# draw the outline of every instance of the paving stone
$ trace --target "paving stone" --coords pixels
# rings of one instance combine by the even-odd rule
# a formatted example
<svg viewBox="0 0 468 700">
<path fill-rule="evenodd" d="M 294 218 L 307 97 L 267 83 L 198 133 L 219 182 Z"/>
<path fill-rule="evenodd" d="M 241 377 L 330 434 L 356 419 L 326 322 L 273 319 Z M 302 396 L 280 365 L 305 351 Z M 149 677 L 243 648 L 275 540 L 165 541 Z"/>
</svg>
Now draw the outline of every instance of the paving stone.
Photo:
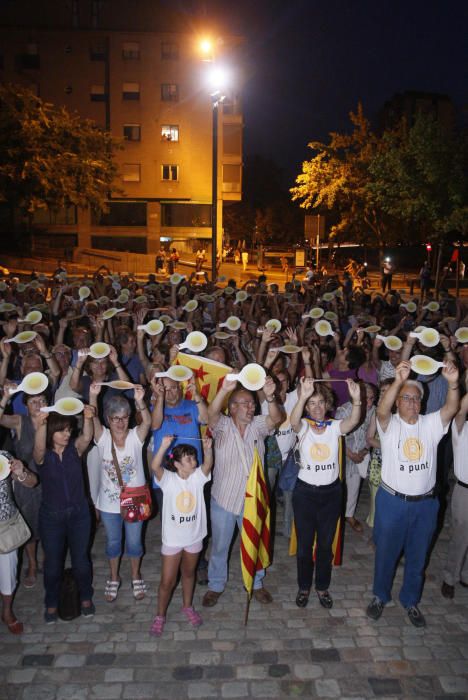
<svg viewBox="0 0 468 700">
<path fill-rule="evenodd" d="M 213 665 L 221 663 L 221 654 L 218 652 L 194 652 L 189 655 L 189 661 L 190 665 Z"/>
<path fill-rule="evenodd" d="M 100 699 L 107 700 L 113 700 L 121 697 L 122 689 L 122 684 L 118 683 L 108 683 L 102 684 L 93 685 L 91 690 L 92 690 L 91 700 L 96 700 Z"/>
<path fill-rule="evenodd" d="M 307 663 L 308 664 L 294 664 L 293 669 L 294 676 L 300 679 L 306 680 L 320 678 L 323 674 L 323 670 L 320 665 Z"/>
<path fill-rule="evenodd" d="M 402 695 L 402 689 L 399 680 L 390 678 L 375 678 L 370 677 L 368 681 L 375 695 L 377 696 Z"/>
<path fill-rule="evenodd" d="M 334 698 L 339 698 L 341 693 L 339 685 L 337 681 L 333 679 L 321 679 L 315 681 L 315 687 L 316 693 L 319 697 Z"/>
<path fill-rule="evenodd" d="M 87 700 L 89 696 L 89 688 L 87 685 L 73 684 L 68 684 L 57 689 L 57 700 Z"/>
<path fill-rule="evenodd" d="M 55 662 L 55 667 L 83 667 L 86 663 L 86 655 L 70 654 L 63 654 L 56 657 Z"/>
<path fill-rule="evenodd" d="M 112 667 L 114 668 L 106 670 L 104 677 L 105 682 L 128 682 L 133 680 L 135 672 L 134 669 L 129 668 L 125 669 Z M 152 669 L 152 673 L 154 674 L 154 669 Z"/>
<path fill-rule="evenodd" d="M 223 683 L 221 687 L 221 694 L 222 698 L 248 698 L 248 685 L 246 682 L 236 681 L 231 682 Z"/>
<path fill-rule="evenodd" d="M 242 666 L 236 666 L 236 674 L 238 678 L 252 679 L 256 679 L 265 678 L 268 676 L 268 670 L 266 666 L 254 665 L 246 665 Z"/>
<path fill-rule="evenodd" d="M 443 690 L 447 693 L 468 693 L 468 677 L 439 676 L 439 681 Z"/>
<path fill-rule="evenodd" d="M 254 681 L 250 684 L 251 690 L 251 696 L 255 698 L 258 697 L 266 697 L 270 699 L 278 697 L 280 692 L 280 683 L 270 680 L 264 681 Z"/>
<path fill-rule="evenodd" d="M 125 700 L 140 700 L 157 698 L 158 684 L 156 681 L 151 683 L 138 683 L 134 682 L 130 684 L 125 684 L 122 695 Z"/>
<path fill-rule="evenodd" d="M 235 669 L 230 665 L 218 665 L 214 666 L 205 666 L 203 673 L 204 677 L 208 680 L 213 679 L 224 679 L 235 678 Z"/>
<path fill-rule="evenodd" d="M 114 665 L 115 659 L 115 654 L 101 653 L 95 653 L 93 654 L 89 654 L 86 659 L 86 666 L 93 666 L 98 665 L 109 666 Z"/>
<path fill-rule="evenodd" d="M 22 662 L 22 666 L 51 666 L 53 662 L 55 657 L 50 654 L 42 654 L 40 655 L 27 655 L 23 657 Z"/>
<path fill-rule="evenodd" d="M 278 653 L 271 651 L 262 651 L 258 652 L 254 652 L 252 660 L 253 664 L 275 664 L 278 660 Z"/>
<path fill-rule="evenodd" d="M 36 668 L 23 668 L 21 669 L 12 669 L 9 673 L 7 678 L 9 683 L 16 684 L 31 683 L 36 674 Z"/>
<path fill-rule="evenodd" d="M 203 668 L 200 666 L 179 666 L 174 668 L 173 673 L 173 678 L 177 680 L 186 681 L 200 679 L 203 677 Z"/>
<path fill-rule="evenodd" d="M 402 679 L 401 682 L 405 697 L 406 696 L 413 696 L 417 698 L 432 698 L 436 691 L 440 690 L 440 686 L 437 678 L 428 676 L 415 676 Z"/>
<path fill-rule="evenodd" d="M 49 684 L 33 684 L 35 685 L 28 686 L 23 690 L 22 700 L 55 700 L 58 690 L 57 686 Z"/>
<path fill-rule="evenodd" d="M 280 678 L 290 674 L 291 670 L 289 665 L 285 664 L 273 664 L 269 666 L 268 672 L 271 677 Z"/>
<path fill-rule="evenodd" d="M 340 653 L 338 649 L 332 648 L 325 648 L 323 649 L 312 649 L 310 652 L 311 661 L 315 663 L 320 663 L 340 661 L 341 659 Z"/>
</svg>

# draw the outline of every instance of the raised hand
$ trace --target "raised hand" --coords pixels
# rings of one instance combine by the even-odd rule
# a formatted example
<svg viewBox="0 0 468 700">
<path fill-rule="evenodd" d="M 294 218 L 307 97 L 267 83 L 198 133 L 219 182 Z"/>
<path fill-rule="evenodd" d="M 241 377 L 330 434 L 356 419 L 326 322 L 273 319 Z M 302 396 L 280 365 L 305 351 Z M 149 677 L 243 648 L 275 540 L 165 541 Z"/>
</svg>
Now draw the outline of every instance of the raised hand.
<svg viewBox="0 0 468 700">
<path fill-rule="evenodd" d="M 268 376 L 267 376 L 265 380 L 265 385 L 264 383 L 263 391 L 267 400 L 271 400 L 274 396 L 276 389 L 276 385 L 272 377 Z"/>
<path fill-rule="evenodd" d="M 164 437 L 163 435 L 161 442 L 161 447 L 165 449 L 164 450 L 168 449 L 175 438 L 175 436 L 173 435 L 165 435 Z"/>
<path fill-rule="evenodd" d="M 313 395 L 314 391 L 314 379 L 307 377 L 302 377 L 300 381 L 301 392 L 300 393 L 300 398 L 306 401 Z"/>
<path fill-rule="evenodd" d="M 96 410 L 94 406 L 86 405 L 85 404 L 83 412 L 83 415 L 85 419 L 93 419 L 96 414 Z"/>
<path fill-rule="evenodd" d="M 89 393 L 90 397 L 97 397 L 101 391 L 101 386 L 96 383 L 97 382 L 93 382 L 90 384 Z"/>
<path fill-rule="evenodd" d="M 410 374 L 411 370 L 411 365 L 409 361 L 403 361 L 398 364 L 396 371 L 396 378 L 400 383 L 404 383 L 408 378 Z"/>
<path fill-rule="evenodd" d="M 451 385 L 457 385 L 459 378 L 459 371 L 456 365 L 452 362 L 447 362 L 442 371 L 442 375 L 447 381 Z"/>
<path fill-rule="evenodd" d="M 346 380 L 347 384 L 349 393 L 353 403 L 359 400 L 360 398 L 360 386 L 353 380 L 349 378 Z"/>
<path fill-rule="evenodd" d="M 138 384 L 134 386 L 134 397 L 136 402 L 142 402 L 144 399 L 145 391 L 142 385 Z"/>
</svg>

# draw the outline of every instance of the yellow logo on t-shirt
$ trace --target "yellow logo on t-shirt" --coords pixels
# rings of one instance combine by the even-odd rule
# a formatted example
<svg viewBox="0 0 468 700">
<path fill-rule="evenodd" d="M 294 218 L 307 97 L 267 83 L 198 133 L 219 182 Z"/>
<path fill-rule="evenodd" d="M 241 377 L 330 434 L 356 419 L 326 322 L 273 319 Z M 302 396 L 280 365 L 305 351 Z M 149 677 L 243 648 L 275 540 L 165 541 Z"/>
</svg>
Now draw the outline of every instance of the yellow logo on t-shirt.
<svg viewBox="0 0 468 700">
<path fill-rule="evenodd" d="M 188 491 L 184 491 L 177 495 L 176 500 L 176 505 L 180 513 L 188 513 L 194 510 L 196 505 L 196 499 L 193 493 Z"/>
<path fill-rule="evenodd" d="M 331 453 L 330 449 L 328 445 L 323 443 L 313 443 L 310 448 L 310 454 L 312 459 L 316 461 L 322 462 L 329 459 Z"/>
<path fill-rule="evenodd" d="M 416 461 L 422 458 L 423 450 L 423 446 L 421 442 L 417 438 L 413 437 L 408 437 L 405 441 L 402 448 L 404 454 L 406 458 L 410 461 Z"/>
</svg>

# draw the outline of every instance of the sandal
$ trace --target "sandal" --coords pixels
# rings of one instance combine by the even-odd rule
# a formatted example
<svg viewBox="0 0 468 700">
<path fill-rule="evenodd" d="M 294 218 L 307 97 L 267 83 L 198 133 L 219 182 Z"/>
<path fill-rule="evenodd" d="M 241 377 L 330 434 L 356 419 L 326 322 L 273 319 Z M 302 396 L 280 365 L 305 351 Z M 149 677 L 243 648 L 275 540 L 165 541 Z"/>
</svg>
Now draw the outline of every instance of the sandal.
<svg viewBox="0 0 468 700">
<path fill-rule="evenodd" d="M 6 625 L 8 629 L 11 634 L 18 635 L 22 634 L 24 630 L 23 623 L 19 621 L 16 618 L 13 622 L 7 623 L 2 617 L 2 622 Z"/>
<path fill-rule="evenodd" d="M 147 587 L 143 579 L 139 579 L 135 580 L 132 580 L 133 596 L 138 601 L 144 598 L 146 593 Z"/>
<path fill-rule="evenodd" d="M 154 619 L 150 628 L 149 632 L 151 636 L 157 637 L 161 637 L 163 632 L 166 619 L 165 616 L 161 616 L 157 615 Z"/>
<path fill-rule="evenodd" d="M 121 585 L 121 581 L 120 579 L 116 581 L 107 580 L 104 594 L 107 602 L 114 602 L 117 597 L 118 591 Z"/>
<path fill-rule="evenodd" d="M 203 621 L 199 613 L 191 606 L 182 608 L 182 611 L 191 625 L 194 627 L 198 627 L 202 625 Z"/>
</svg>

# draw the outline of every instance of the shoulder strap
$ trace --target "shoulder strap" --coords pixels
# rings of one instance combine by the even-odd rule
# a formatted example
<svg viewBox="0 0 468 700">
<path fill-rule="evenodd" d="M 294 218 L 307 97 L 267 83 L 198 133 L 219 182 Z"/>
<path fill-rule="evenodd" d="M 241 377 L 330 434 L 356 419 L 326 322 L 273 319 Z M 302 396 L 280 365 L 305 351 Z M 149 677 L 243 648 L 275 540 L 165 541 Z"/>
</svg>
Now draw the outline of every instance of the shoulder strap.
<svg viewBox="0 0 468 700">
<path fill-rule="evenodd" d="M 118 461 L 116 452 L 114 444 L 112 438 L 111 439 L 111 449 L 113 461 L 120 487 L 121 489 L 124 488 L 124 485 L 120 468 Z"/>
</svg>

